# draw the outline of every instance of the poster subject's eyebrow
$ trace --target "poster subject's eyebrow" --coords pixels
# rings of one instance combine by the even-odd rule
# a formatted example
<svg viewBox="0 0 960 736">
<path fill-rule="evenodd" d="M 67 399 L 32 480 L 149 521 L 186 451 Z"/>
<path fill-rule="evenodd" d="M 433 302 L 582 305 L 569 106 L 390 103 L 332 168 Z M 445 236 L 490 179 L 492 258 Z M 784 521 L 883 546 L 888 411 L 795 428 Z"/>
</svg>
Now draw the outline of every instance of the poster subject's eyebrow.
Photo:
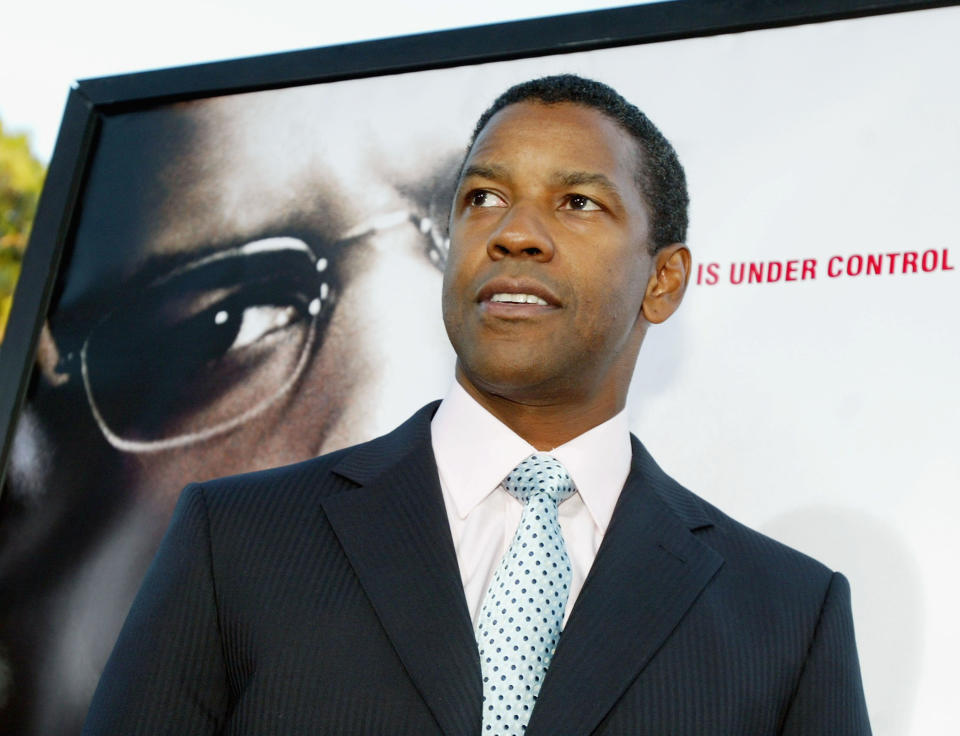
<svg viewBox="0 0 960 736">
<path fill-rule="evenodd" d="M 192 249 L 170 253 L 150 254 L 137 264 L 135 270 L 118 278 L 99 278 L 81 291 L 70 295 L 71 298 L 61 301 L 58 310 L 60 319 L 87 321 L 99 317 L 140 294 L 154 282 L 196 260 L 202 259 L 223 250 L 222 246 L 204 245 Z"/>
<path fill-rule="evenodd" d="M 134 272 L 119 280 L 107 278 L 98 280 L 94 285 L 59 305 L 60 318 L 72 323 L 76 321 L 80 323 L 94 322 L 107 313 L 142 296 L 145 289 L 158 285 L 183 272 L 231 255 L 257 255 L 267 258 L 292 249 L 281 245 L 299 244 L 294 247 L 307 253 L 313 252 L 304 239 L 295 234 L 291 236 L 272 236 L 243 238 L 219 243 L 207 243 L 171 253 L 153 253 L 145 257 Z"/>
</svg>

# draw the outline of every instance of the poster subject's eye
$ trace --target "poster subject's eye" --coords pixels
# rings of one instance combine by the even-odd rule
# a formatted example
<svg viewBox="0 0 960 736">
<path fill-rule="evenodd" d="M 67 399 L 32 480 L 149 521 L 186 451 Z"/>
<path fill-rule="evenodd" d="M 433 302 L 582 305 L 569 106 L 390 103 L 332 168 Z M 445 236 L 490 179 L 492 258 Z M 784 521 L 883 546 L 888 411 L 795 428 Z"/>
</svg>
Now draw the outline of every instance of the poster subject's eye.
<svg viewBox="0 0 960 736">
<path fill-rule="evenodd" d="M 152 283 L 137 296 L 102 319 L 91 332 L 82 350 L 83 379 L 94 414 L 108 440 L 122 449 L 144 451 L 168 448 L 226 431 L 262 411 L 293 385 L 305 366 L 318 335 L 319 325 L 331 308 L 335 291 L 327 259 L 318 259 L 303 241 L 293 238 L 269 238 L 217 253 L 180 268 Z"/>
</svg>

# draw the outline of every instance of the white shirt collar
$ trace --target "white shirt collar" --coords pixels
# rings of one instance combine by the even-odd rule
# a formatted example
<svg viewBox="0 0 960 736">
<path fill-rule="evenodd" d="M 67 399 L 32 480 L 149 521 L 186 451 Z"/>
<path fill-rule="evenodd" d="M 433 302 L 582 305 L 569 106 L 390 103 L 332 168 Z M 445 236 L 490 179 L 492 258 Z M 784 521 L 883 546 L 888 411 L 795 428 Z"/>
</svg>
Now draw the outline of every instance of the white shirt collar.
<svg viewBox="0 0 960 736">
<path fill-rule="evenodd" d="M 453 500 L 457 516 L 463 520 L 487 495 L 493 492 L 516 466 L 537 450 L 486 410 L 455 381 L 434 416 L 431 424 L 432 442 L 441 481 Z M 626 410 L 549 452 L 567 468 L 585 505 L 598 528 L 604 533 L 630 469 L 632 454 Z"/>
</svg>

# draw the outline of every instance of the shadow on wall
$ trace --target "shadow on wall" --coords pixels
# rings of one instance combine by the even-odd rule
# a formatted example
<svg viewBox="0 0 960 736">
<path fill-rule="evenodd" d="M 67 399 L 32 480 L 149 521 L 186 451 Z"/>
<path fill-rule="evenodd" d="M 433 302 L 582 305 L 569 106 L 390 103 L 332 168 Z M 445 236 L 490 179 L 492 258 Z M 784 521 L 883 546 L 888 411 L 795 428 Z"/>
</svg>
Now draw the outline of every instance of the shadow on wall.
<svg viewBox="0 0 960 736">
<path fill-rule="evenodd" d="M 903 534 L 887 522 L 859 510 L 829 507 L 811 507 L 791 511 L 762 524 L 760 531 L 817 558 L 833 569 L 841 571 L 850 579 L 858 645 L 866 697 L 874 733 L 894 735 L 909 733 L 916 699 L 916 683 L 920 674 L 924 624 L 920 568 Z"/>
</svg>

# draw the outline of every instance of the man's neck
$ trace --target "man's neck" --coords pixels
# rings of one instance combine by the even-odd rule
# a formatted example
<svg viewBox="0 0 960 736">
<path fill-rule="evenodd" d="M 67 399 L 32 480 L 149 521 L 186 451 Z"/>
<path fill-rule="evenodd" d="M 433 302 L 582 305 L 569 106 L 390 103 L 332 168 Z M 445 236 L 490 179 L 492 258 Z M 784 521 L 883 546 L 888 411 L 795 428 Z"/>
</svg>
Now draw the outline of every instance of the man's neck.
<svg viewBox="0 0 960 736">
<path fill-rule="evenodd" d="M 623 409 L 626 397 L 606 392 L 580 398 L 570 399 L 568 391 L 564 400 L 556 400 L 542 394 L 538 395 L 512 397 L 478 387 L 464 375 L 458 366 L 456 379 L 466 392 L 495 417 L 538 450 L 547 451 L 560 446 L 615 416 Z"/>
</svg>

